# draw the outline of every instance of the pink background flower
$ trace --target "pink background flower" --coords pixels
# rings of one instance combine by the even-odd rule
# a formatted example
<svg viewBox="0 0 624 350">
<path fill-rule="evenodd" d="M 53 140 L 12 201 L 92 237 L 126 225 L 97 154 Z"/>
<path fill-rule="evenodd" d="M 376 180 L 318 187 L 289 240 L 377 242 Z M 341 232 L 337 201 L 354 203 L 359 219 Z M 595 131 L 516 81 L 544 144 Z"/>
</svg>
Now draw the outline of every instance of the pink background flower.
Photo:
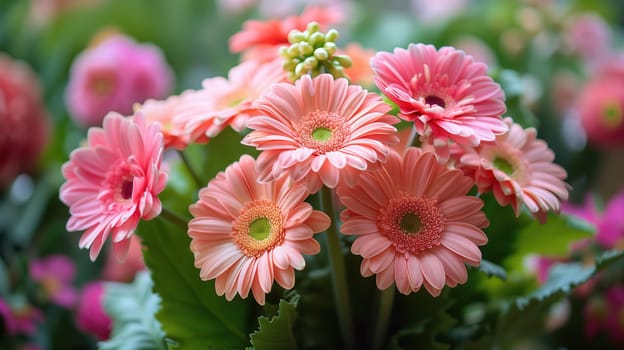
<svg viewBox="0 0 624 350">
<path fill-rule="evenodd" d="M 607 63 L 598 70 L 592 79 L 590 79 L 580 92 L 575 106 L 579 115 L 589 143 L 597 147 L 607 149 L 624 145 L 624 65 L 620 60 Z"/>
<path fill-rule="evenodd" d="M 0 95 L 0 153 L 0 190 L 22 172 L 30 171 L 46 145 L 50 134 L 50 124 L 46 110 L 41 97 L 41 89 L 37 78 L 32 70 L 25 63 L 15 60 L 0 52 Z"/>
<path fill-rule="evenodd" d="M 4 300 L 0 298 L 0 316 L 2 316 L 5 328 L 8 334 L 12 335 L 21 334 L 32 335 L 36 333 L 37 329 L 37 323 L 44 321 L 44 314 L 34 306 L 20 302 L 19 305 L 10 305 Z"/>
<path fill-rule="evenodd" d="M 102 279 L 107 281 L 128 282 L 133 281 L 137 273 L 146 269 L 143 258 L 142 247 L 140 239 L 137 235 L 130 238 L 130 246 L 126 257 L 122 262 L 117 258 L 112 247 L 108 251 L 102 272 Z"/>
<path fill-rule="evenodd" d="M 29 270 L 32 280 L 39 283 L 42 287 L 43 291 L 52 302 L 68 308 L 73 306 L 76 300 L 76 292 L 72 284 L 76 274 L 76 268 L 73 261 L 69 258 L 63 255 L 52 255 L 44 258 L 33 260 L 30 264 Z"/>
<path fill-rule="evenodd" d="M 150 98 L 163 98 L 171 90 L 173 75 L 160 49 L 150 44 L 139 44 L 129 37 L 117 34 L 108 37 L 94 47 L 90 47 L 77 56 L 72 64 L 69 83 L 66 90 L 65 99 L 67 108 L 74 120 L 84 126 L 94 126 L 101 125 L 103 119 L 109 111 L 114 111 L 124 115 L 130 115 L 135 103 L 141 103 Z"/>
<path fill-rule="evenodd" d="M 105 286 L 103 282 L 95 281 L 87 284 L 83 287 L 75 316 L 76 324 L 79 329 L 86 333 L 93 335 L 99 340 L 105 340 L 109 338 L 112 330 L 112 321 L 105 311 L 103 306 L 105 291 Z"/>
<path fill-rule="evenodd" d="M 163 137 L 158 126 L 154 123 L 147 125 L 140 114 L 132 118 L 126 118 L 111 112 L 104 120 L 104 128 L 90 128 L 88 138 L 88 145 L 73 151 L 68 162 L 62 168 L 66 181 L 60 188 L 60 199 L 70 207 L 70 217 L 66 226 L 68 231 L 85 231 L 79 242 L 80 248 L 90 248 L 90 259 L 95 260 L 110 233 L 116 255 L 121 258 L 125 256 L 130 246 L 130 239 L 141 219 L 149 220 L 160 214 L 161 205 L 158 195 L 166 186 L 167 174 L 161 170 L 163 146 Z"/>
</svg>

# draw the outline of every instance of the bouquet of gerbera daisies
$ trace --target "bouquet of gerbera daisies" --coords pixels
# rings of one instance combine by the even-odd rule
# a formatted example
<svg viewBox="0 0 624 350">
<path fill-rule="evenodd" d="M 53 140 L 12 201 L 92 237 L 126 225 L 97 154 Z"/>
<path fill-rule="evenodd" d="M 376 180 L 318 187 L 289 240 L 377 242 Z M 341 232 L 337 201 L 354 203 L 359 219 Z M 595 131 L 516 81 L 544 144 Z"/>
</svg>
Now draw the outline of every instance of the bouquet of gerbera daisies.
<svg viewBox="0 0 624 350">
<path fill-rule="evenodd" d="M 508 347 L 529 342 L 537 333 L 531 322 L 542 322 L 561 294 L 591 278 L 617 256 L 600 256 L 587 266 L 561 263 L 542 287 L 531 293 L 528 280 L 510 282 L 503 262 L 523 257 L 522 246 L 554 230 L 567 237 L 581 236 L 592 230 L 558 215 L 569 193 L 565 170 L 554 162 L 555 154 L 532 127 L 520 124 L 506 106 L 504 90 L 485 64 L 456 48 L 413 43 L 389 52 L 370 52 L 353 45 L 340 47 L 338 31 L 330 28 L 341 16 L 316 8 L 281 21 L 250 21 L 229 41 L 232 52 L 241 53 L 242 62 L 230 69 L 228 76 L 204 79 L 201 89 L 136 105 L 131 116 L 109 113 L 101 126 L 90 128 L 86 144 L 73 152 L 63 168 L 64 181 L 59 197 L 70 208 L 69 231 L 83 231 L 80 243 L 94 261 L 109 239 L 118 258 L 123 260 L 135 235 L 141 237 L 144 258 L 151 275 L 136 280 L 134 289 L 142 290 L 158 322 L 149 317 L 113 317 L 113 337 L 101 346 L 113 348 L 125 343 L 158 348 L 203 349 L 207 348 L 306 349 L 408 349 L 423 346 Z M 106 304 L 124 314 L 110 292 Z"/>
</svg>

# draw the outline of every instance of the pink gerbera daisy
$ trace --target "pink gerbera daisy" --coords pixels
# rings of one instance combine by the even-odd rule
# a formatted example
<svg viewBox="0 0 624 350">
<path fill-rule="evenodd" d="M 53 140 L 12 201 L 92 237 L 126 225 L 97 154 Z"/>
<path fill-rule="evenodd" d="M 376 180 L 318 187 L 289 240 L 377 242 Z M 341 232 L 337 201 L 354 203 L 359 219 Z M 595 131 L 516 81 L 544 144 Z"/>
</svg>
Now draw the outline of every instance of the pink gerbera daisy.
<svg viewBox="0 0 624 350">
<path fill-rule="evenodd" d="M 280 59 L 265 63 L 254 61 L 244 62 L 232 68 L 228 74 L 228 78 L 218 77 L 206 79 L 202 83 L 203 89 L 188 97 L 178 112 L 177 118 L 187 122 L 187 128 L 193 134 L 203 130 L 208 137 L 214 137 L 228 125 L 237 131 L 242 131 L 247 121 L 251 115 L 257 114 L 257 110 L 253 105 L 253 101 L 264 93 L 274 83 L 286 81 L 286 72 L 282 69 Z M 202 128 L 201 124 L 207 126 Z"/>
<path fill-rule="evenodd" d="M 380 90 L 399 106 L 400 110 L 399 116 L 408 121 L 414 121 L 417 130 L 424 140 L 437 146 L 443 157 L 447 156 L 445 148 L 449 140 L 463 145 L 476 146 L 482 141 L 494 141 L 495 135 L 503 133 L 508 129 L 500 116 L 506 111 L 503 90 L 487 74 L 487 66 L 461 51 L 450 47 L 444 47 L 437 51 L 433 45 L 410 44 L 408 49 L 396 48 L 393 53 L 379 52 L 370 60 L 376 74 L 375 81 Z"/>
<path fill-rule="evenodd" d="M 286 83 L 275 84 L 270 91 L 257 101 L 256 106 L 264 115 L 249 119 L 248 127 L 254 130 L 245 137 L 242 142 L 263 151 L 258 158 L 259 181 L 270 181 L 284 172 L 292 176 L 294 182 L 305 178 L 310 192 L 317 192 L 323 183 L 333 189 L 343 177 L 348 183 L 353 183 L 361 171 L 367 169 L 370 164 L 385 160 L 389 144 L 398 143 L 394 125 L 399 119 L 387 114 L 390 109 L 377 94 L 370 93 L 356 85 L 349 85 L 346 79 L 334 79 L 330 74 L 323 74 L 313 79 L 306 75 L 294 84 Z"/>
<path fill-rule="evenodd" d="M 452 287 L 467 280 L 467 273 L 464 263 L 474 266 L 480 265 L 481 253 L 478 247 L 486 243 L 488 239 L 481 229 L 489 224 L 482 210 L 483 203 L 481 199 L 466 194 L 474 184 L 470 178 L 463 176 L 460 170 L 449 169 L 438 163 L 435 154 L 411 147 L 402 156 L 396 152 L 389 153 L 387 161 L 379 170 L 364 173 L 354 187 L 338 186 L 337 193 L 346 208 L 340 215 L 343 222 L 341 230 L 344 234 L 357 236 L 351 247 L 352 252 L 363 257 L 360 272 L 366 277 L 375 274 L 378 289 L 386 289 L 394 282 L 401 293 L 406 294 L 418 291 L 423 285 L 432 296 L 438 296 L 445 284 Z"/>
<path fill-rule="evenodd" d="M 108 235 L 112 234 L 113 246 L 117 256 L 123 259 L 130 245 L 130 239 L 141 219 L 151 220 L 161 212 L 161 203 L 157 196 L 165 187 L 167 176 L 161 169 L 163 146 L 163 137 L 157 124 L 146 124 L 141 114 L 126 118 L 116 113 L 109 113 L 103 123 L 103 128 L 90 128 L 88 135 L 88 144 L 72 152 L 69 161 L 61 168 L 66 181 L 60 189 L 60 199 L 70 207 L 71 216 L 66 225 L 68 231 L 85 231 L 79 242 L 80 248 L 90 248 L 90 258 L 95 261 Z"/>
<path fill-rule="evenodd" d="M 560 212 L 560 201 L 568 199 L 568 185 L 563 181 L 567 175 L 566 171 L 560 166 L 552 162 L 555 156 L 544 141 L 536 138 L 537 131 L 533 128 L 523 129 L 520 125 L 513 123 L 512 118 L 504 118 L 510 130 L 506 134 L 497 136 L 495 144 L 483 144 L 476 149 L 461 156 L 456 166 L 463 170 L 465 174 L 473 177 L 480 193 L 492 191 L 499 204 L 512 206 L 517 217 L 523 203 L 542 224 L 546 221 L 548 211 Z"/>
<path fill-rule="evenodd" d="M 199 201 L 189 207 L 194 218 L 189 223 L 188 233 L 192 240 L 190 247 L 194 254 L 196 267 L 201 268 L 200 275 L 202 280 L 215 279 L 215 288 L 218 295 L 225 295 L 227 300 L 232 300 L 237 293 L 245 299 L 251 291 L 258 304 L 264 304 L 266 293 L 270 292 L 274 280 L 287 290 L 294 286 L 294 269 L 301 270 L 306 265 L 302 254 L 316 254 L 321 249 L 313 234 L 328 229 L 330 218 L 322 212 L 313 210 L 310 204 L 303 202 L 309 194 L 304 185 L 292 182 L 287 176 L 282 176 L 270 183 L 258 183 L 254 158 L 244 154 L 239 160 L 220 173 L 204 188 L 199 191 Z"/>
</svg>

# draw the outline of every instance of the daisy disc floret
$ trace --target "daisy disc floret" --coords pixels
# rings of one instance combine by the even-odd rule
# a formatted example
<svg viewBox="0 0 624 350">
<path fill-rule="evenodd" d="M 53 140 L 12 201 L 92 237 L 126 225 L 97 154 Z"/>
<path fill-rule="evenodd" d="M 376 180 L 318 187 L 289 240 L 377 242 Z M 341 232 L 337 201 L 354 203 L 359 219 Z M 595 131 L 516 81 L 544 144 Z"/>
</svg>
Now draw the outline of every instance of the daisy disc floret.
<svg viewBox="0 0 624 350">
<path fill-rule="evenodd" d="M 200 268 L 200 279 L 205 280 L 215 279 L 215 288 L 218 295 L 225 295 L 227 300 L 232 300 L 237 293 L 245 299 L 251 290 L 256 301 L 260 304 L 265 303 L 265 294 L 270 292 L 274 280 L 285 289 L 293 288 L 295 282 L 294 269 L 301 270 L 306 266 L 302 254 L 315 255 L 321 250 L 313 235 L 329 228 L 330 220 L 326 214 L 313 210 L 311 205 L 304 201 L 309 194 L 304 185 L 293 182 L 285 175 L 270 183 L 258 183 L 255 168 L 255 159 L 244 154 L 238 162 L 234 163 L 208 183 L 199 193 L 199 200 L 189 208 L 194 218 L 188 224 L 188 234 L 192 239 L 190 247 L 194 254 L 195 266 Z"/>
<path fill-rule="evenodd" d="M 473 177 L 480 193 L 492 191 L 499 204 L 512 206 L 517 217 L 523 204 L 542 223 L 546 222 L 547 212 L 552 211 L 558 213 L 560 209 L 560 201 L 568 199 L 568 185 L 563 181 L 567 175 L 565 169 L 553 162 L 555 157 L 554 153 L 543 140 L 537 139 L 537 131 L 533 128 L 524 129 L 509 118 L 504 119 L 509 128 L 508 133 L 496 137 L 496 144 L 483 144 L 474 150 L 461 156 L 456 166 L 469 176 Z"/>
<path fill-rule="evenodd" d="M 363 256 L 360 271 L 366 277 L 376 274 L 376 284 L 379 289 L 388 289 L 394 282 L 399 292 L 406 295 L 419 290 L 423 286 L 433 296 L 438 296 L 445 285 L 452 287 L 467 281 L 466 263 L 472 266 L 479 266 L 482 254 L 477 246 L 486 244 L 487 238 L 481 229 L 488 225 L 488 221 L 481 209 L 484 205 L 481 199 L 466 195 L 474 183 L 458 170 L 447 168 L 439 163 L 433 153 L 410 147 L 402 156 L 394 151 L 389 154 L 387 161 L 380 169 L 364 173 L 354 187 L 338 186 L 337 193 L 346 209 L 341 212 L 342 225 L 341 232 L 357 237 L 351 247 L 352 253 Z"/>
<path fill-rule="evenodd" d="M 335 79 L 330 74 L 322 74 L 315 78 L 304 76 L 294 84 L 286 83 L 275 84 L 270 90 L 255 103 L 262 115 L 249 119 L 248 127 L 254 130 L 241 141 L 247 145 L 253 146 L 262 151 L 257 160 L 257 167 L 260 181 L 271 181 L 284 172 L 288 173 L 296 182 L 305 178 L 309 191 L 314 194 L 324 184 L 332 189 L 342 180 L 353 183 L 361 171 L 365 170 L 373 164 L 385 160 L 389 145 L 399 142 L 394 125 L 399 121 L 396 117 L 386 114 L 390 109 L 377 94 L 370 93 L 355 85 L 349 85 L 345 78 Z"/>
<path fill-rule="evenodd" d="M 138 113 L 133 117 L 124 117 L 116 113 L 109 113 L 104 120 L 102 128 L 91 127 L 88 134 L 87 145 L 73 151 L 68 162 L 64 164 L 62 171 L 66 181 L 60 188 L 60 200 L 70 207 L 70 217 L 66 225 L 67 231 L 80 231 L 85 230 L 79 242 L 80 248 L 90 248 L 90 259 L 95 260 L 108 236 L 111 235 L 115 252 L 118 257 L 125 257 L 130 244 L 130 239 L 141 219 L 150 220 L 161 213 L 161 203 L 157 195 L 165 188 L 167 175 L 161 168 L 163 147 L 163 136 L 156 123 L 146 124 L 143 117 Z"/>
<path fill-rule="evenodd" d="M 451 47 L 444 47 L 438 50 L 433 45 L 411 44 L 407 49 L 397 48 L 392 52 L 379 52 L 370 60 L 376 74 L 375 81 L 380 90 L 400 108 L 399 117 L 405 120 L 414 122 L 417 131 L 425 141 L 437 146 L 444 156 L 444 148 L 450 139 L 456 143 L 473 147 L 479 145 L 481 141 L 494 141 L 496 135 L 503 133 L 508 129 L 500 117 L 505 111 L 504 94 L 500 86 L 487 75 L 487 66 L 461 51 Z"/>
</svg>

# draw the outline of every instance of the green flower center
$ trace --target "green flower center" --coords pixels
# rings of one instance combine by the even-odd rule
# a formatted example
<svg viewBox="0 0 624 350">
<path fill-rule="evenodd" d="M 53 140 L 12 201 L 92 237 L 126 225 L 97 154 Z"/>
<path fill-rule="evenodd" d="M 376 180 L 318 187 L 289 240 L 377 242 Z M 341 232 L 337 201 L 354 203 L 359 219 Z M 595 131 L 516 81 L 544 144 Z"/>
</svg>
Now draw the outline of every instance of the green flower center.
<svg viewBox="0 0 624 350">
<path fill-rule="evenodd" d="M 271 223 L 266 217 L 261 217 L 254 220 L 249 226 L 248 232 L 249 236 L 259 241 L 266 239 L 269 235 L 271 231 Z"/>
<path fill-rule="evenodd" d="M 615 128 L 621 125 L 624 119 L 623 114 L 622 108 L 618 104 L 617 102 L 613 101 L 609 101 L 604 105 L 602 114 L 602 118 L 607 127 Z"/>
<path fill-rule="evenodd" d="M 513 166 L 506 160 L 505 159 L 496 157 L 493 162 L 493 164 L 495 168 L 509 175 L 512 175 L 514 171 Z"/>
<path fill-rule="evenodd" d="M 400 224 L 400 229 L 409 235 L 419 233 L 423 226 L 423 224 L 419 216 L 415 214 L 411 213 L 407 213 L 402 217 Z"/>
<path fill-rule="evenodd" d="M 317 141 L 324 142 L 328 141 L 331 137 L 333 132 L 329 129 L 324 127 L 318 127 L 312 131 L 312 135 L 313 139 Z"/>
<path fill-rule="evenodd" d="M 279 206 L 275 202 L 264 200 L 258 200 L 247 202 L 240 211 L 237 219 L 233 222 L 232 229 L 232 238 L 243 254 L 248 257 L 260 257 L 264 252 L 269 251 L 283 243 L 285 237 L 284 226 L 284 220 Z"/>
</svg>

